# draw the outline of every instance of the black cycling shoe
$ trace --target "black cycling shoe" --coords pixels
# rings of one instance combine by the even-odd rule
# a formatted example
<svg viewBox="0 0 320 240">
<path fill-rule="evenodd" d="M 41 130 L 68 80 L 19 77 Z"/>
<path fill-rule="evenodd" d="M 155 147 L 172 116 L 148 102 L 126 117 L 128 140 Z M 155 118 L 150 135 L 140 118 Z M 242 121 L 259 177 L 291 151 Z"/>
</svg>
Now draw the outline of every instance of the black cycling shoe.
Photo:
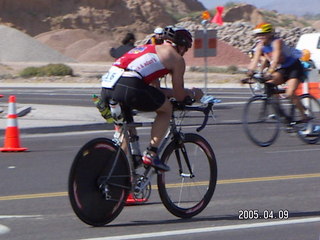
<svg viewBox="0 0 320 240">
<path fill-rule="evenodd" d="M 163 171 L 168 171 L 171 169 L 166 164 L 161 162 L 161 161 L 157 155 L 152 155 L 150 152 L 146 151 L 143 155 L 142 160 L 145 165 L 154 167 L 155 169 Z"/>
</svg>

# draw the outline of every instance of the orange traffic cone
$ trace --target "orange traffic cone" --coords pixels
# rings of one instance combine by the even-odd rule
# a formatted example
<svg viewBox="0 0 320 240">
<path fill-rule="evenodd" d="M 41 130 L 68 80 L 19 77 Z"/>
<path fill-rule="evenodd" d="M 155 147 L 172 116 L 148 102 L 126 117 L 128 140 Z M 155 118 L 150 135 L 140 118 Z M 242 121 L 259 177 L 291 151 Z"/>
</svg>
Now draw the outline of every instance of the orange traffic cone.
<svg viewBox="0 0 320 240">
<path fill-rule="evenodd" d="M 16 97 L 14 96 L 10 96 L 9 99 L 9 103 L 7 119 L 7 129 L 6 127 L 4 146 L 3 148 L 0 148 L 0 151 L 5 152 L 11 152 L 24 151 L 28 149 L 20 147 L 19 132 L 19 130 L 17 124 L 16 103 Z"/>
<path fill-rule="evenodd" d="M 126 199 L 125 205 L 132 205 L 141 204 L 146 202 L 149 200 L 146 198 L 136 198 L 131 192 L 128 196 L 127 201 Z"/>
</svg>

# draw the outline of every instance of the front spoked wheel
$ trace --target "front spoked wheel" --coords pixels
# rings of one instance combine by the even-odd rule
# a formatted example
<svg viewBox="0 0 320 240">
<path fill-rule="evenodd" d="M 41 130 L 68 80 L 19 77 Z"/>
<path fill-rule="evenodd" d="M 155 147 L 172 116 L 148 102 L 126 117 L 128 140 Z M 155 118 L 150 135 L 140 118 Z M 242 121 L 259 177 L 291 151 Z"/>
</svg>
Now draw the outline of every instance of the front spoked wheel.
<svg viewBox="0 0 320 240">
<path fill-rule="evenodd" d="M 246 134 L 252 142 L 261 147 L 266 147 L 272 144 L 276 139 L 280 131 L 280 122 L 278 117 L 273 108 L 272 103 L 269 102 L 270 100 L 264 96 L 257 96 L 250 98 L 244 109 L 243 120 L 243 126 Z"/>
<path fill-rule="evenodd" d="M 307 94 L 306 94 L 299 96 L 300 100 L 303 105 L 305 109 L 305 113 L 308 117 L 311 120 L 307 123 L 301 124 L 300 129 L 298 129 L 297 133 L 300 139 L 306 143 L 311 144 L 315 144 L 319 141 L 320 137 L 320 104 L 318 100 L 311 95 Z M 295 112 L 298 112 L 297 108 Z"/>
<path fill-rule="evenodd" d="M 109 139 L 103 138 L 97 138 L 89 142 L 82 147 L 76 156 L 70 170 L 68 186 L 69 199 L 72 207 L 76 215 L 85 223 L 94 226 L 102 226 L 110 222 L 119 215 L 124 206 L 124 204 L 130 190 L 130 168 L 123 151 L 116 145 Z"/>
<path fill-rule="evenodd" d="M 160 197 L 167 210 L 177 217 L 184 218 L 189 218 L 198 214 L 207 206 L 211 199 L 215 189 L 217 178 L 217 167 L 215 155 L 209 143 L 202 137 L 196 134 L 188 133 L 183 136 L 180 143 L 174 140 L 167 146 L 162 155 L 161 160 L 170 166 L 170 171 L 158 175 L 158 189 Z"/>
</svg>

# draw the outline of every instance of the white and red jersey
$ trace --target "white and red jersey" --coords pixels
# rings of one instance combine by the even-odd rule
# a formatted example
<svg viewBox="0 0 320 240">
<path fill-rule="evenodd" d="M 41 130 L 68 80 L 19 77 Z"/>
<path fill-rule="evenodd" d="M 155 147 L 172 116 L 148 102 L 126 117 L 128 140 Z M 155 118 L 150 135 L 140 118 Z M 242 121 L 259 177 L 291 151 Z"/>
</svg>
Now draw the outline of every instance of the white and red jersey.
<svg viewBox="0 0 320 240">
<path fill-rule="evenodd" d="M 154 80 L 163 76 L 169 73 L 169 70 L 164 67 L 159 58 L 157 54 L 156 55 L 155 45 L 143 45 L 134 48 L 128 52 L 118 59 L 116 61 L 113 65 L 114 66 L 124 69 L 128 71 L 133 71 L 138 73 L 143 79 L 145 83 L 150 84 Z"/>
</svg>

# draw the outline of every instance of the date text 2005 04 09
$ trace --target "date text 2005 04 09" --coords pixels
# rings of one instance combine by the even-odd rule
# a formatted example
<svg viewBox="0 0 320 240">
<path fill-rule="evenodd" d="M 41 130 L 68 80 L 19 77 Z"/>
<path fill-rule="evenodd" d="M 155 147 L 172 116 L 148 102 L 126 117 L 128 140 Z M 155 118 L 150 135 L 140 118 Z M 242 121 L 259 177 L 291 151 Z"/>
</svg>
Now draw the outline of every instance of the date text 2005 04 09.
<svg viewBox="0 0 320 240">
<path fill-rule="evenodd" d="M 251 209 L 253 210 L 239 210 L 238 213 L 238 219 L 241 220 L 245 220 L 264 219 L 288 219 L 289 217 L 289 211 L 287 210 L 283 210 L 281 209 L 276 211 L 274 210 L 266 210 L 260 211 L 256 209 Z"/>
</svg>

